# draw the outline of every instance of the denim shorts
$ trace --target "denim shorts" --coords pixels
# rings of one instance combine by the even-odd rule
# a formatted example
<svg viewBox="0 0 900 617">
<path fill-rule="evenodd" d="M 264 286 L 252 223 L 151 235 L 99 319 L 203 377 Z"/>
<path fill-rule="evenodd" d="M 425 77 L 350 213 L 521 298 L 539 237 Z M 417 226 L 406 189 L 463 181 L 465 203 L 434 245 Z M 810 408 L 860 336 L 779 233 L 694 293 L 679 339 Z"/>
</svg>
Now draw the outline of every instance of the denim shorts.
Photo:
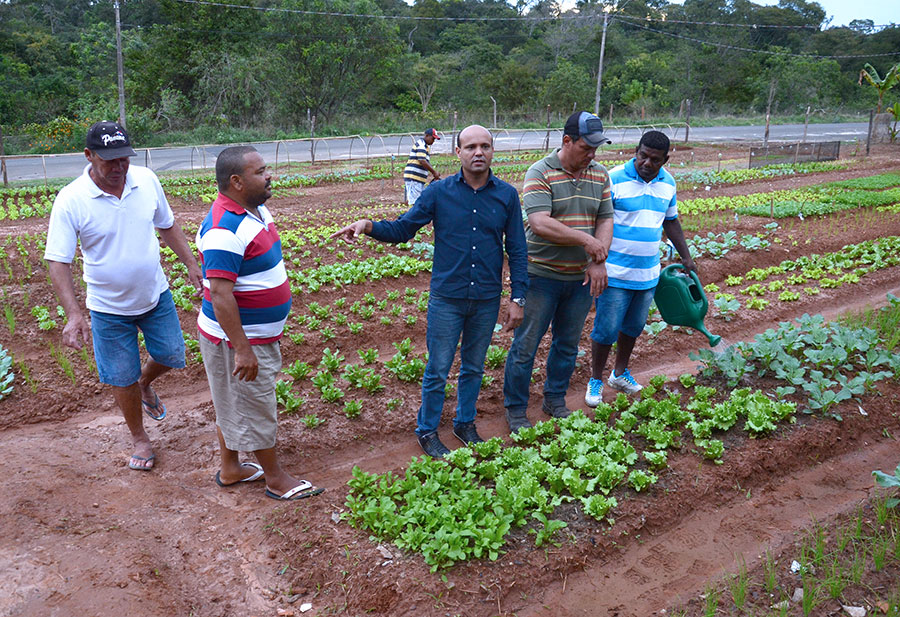
<svg viewBox="0 0 900 617">
<path fill-rule="evenodd" d="M 591 339 L 602 345 L 611 345 L 617 341 L 619 331 L 633 338 L 637 338 L 643 331 L 655 291 L 655 287 L 647 290 L 636 290 L 614 287 L 608 287 L 596 300 L 596 312 L 594 324 L 591 334 Z"/>
<path fill-rule="evenodd" d="M 155 362 L 171 368 L 183 368 L 185 364 L 185 348 L 183 334 L 171 293 L 167 290 L 160 295 L 157 306 L 144 314 L 127 316 L 90 311 L 91 325 L 94 353 L 100 380 L 103 383 L 118 387 L 127 387 L 137 382 L 141 375 L 141 361 L 138 340 L 138 330 L 143 331 L 145 348 Z"/>
</svg>

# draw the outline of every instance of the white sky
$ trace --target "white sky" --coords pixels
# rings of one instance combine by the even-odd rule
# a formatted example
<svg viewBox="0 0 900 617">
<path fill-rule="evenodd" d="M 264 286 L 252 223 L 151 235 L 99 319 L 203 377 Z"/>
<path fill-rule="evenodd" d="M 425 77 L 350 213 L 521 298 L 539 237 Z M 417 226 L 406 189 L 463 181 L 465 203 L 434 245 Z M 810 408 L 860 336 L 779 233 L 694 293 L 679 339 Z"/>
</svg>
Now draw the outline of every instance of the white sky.
<svg viewBox="0 0 900 617">
<path fill-rule="evenodd" d="M 900 24 L 900 0 L 816 0 L 826 12 L 827 17 L 834 18 L 829 26 L 839 26 L 846 25 L 854 19 L 872 19 L 876 25 L 881 25 L 893 23 Z M 778 5 L 778 0 L 753 0 L 756 4 L 767 5 Z M 680 0 L 669 0 L 676 3 L 681 4 Z"/>
</svg>

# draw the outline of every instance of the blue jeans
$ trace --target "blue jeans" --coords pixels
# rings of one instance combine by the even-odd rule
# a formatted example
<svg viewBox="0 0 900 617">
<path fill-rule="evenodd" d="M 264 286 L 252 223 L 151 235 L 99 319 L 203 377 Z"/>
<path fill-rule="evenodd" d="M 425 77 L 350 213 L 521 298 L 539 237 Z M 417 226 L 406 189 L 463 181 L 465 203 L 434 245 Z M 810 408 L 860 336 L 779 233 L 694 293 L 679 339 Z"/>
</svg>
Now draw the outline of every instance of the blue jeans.
<svg viewBox="0 0 900 617">
<path fill-rule="evenodd" d="M 453 424 L 472 422 L 476 414 L 476 401 L 480 390 L 487 348 L 490 344 L 499 311 L 500 298 L 485 300 L 454 299 L 431 295 L 428 304 L 426 340 L 429 356 L 422 382 L 422 402 L 418 412 L 416 434 L 421 436 L 437 430 L 440 421 L 445 395 L 445 384 L 462 334 L 461 365 L 458 381 L 456 417 Z"/>
<path fill-rule="evenodd" d="M 592 340 L 602 345 L 611 345 L 616 342 L 620 331 L 631 338 L 638 338 L 643 331 L 648 317 L 649 309 L 655 295 L 655 288 L 643 290 L 636 290 L 614 287 L 608 287 L 596 300 L 596 311 L 595 320 L 591 335 Z"/>
<path fill-rule="evenodd" d="M 124 316 L 90 310 L 93 346 L 100 382 L 117 387 L 127 387 L 137 382 L 141 375 L 141 362 L 138 341 L 138 330 L 143 331 L 145 347 L 154 361 L 170 368 L 183 368 L 185 364 L 185 347 L 183 335 L 171 293 L 168 289 L 160 295 L 158 305 L 142 315 Z"/>
<path fill-rule="evenodd" d="M 552 341 L 546 367 L 547 378 L 544 383 L 544 399 L 551 403 L 563 403 L 576 362 L 578 346 L 585 320 L 592 304 L 589 286 L 582 285 L 582 280 L 562 281 L 539 276 L 530 275 L 523 323 L 516 329 L 513 342 L 506 361 L 504 383 L 504 406 L 511 411 L 525 411 L 529 398 L 529 389 L 536 352 L 541 341 L 548 328 L 552 325 Z"/>
</svg>

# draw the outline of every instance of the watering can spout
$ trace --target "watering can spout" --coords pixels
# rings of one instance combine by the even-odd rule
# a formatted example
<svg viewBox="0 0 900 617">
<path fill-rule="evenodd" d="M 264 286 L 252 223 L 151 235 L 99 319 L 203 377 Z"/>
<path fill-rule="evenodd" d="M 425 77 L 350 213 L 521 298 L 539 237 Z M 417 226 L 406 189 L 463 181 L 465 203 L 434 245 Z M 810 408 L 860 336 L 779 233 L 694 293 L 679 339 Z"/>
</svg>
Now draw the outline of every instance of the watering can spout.
<svg viewBox="0 0 900 617">
<path fill-rule="evenodd" d="M 703 321 L 708 310 L 708 301 L 696 273 L 692 271 L 685 271 L 683 264 L 671 264 L 661 271 L 659 281 L 655 292 L 654 299 L 662 317 L 669 325 L 686 326 L 698 331 L 706 336 L 711 347 L 717 346 L 721 341 L 721 337 L 709 333 L 705 327 Z"/>
<path fill-rule="evenodd" d="M 698 330 L 707 337 L 711 348 L 714 348 L 718 346 L 722 339 L 722 337 L 718 335 L 714 335 L 710 333 L 704 327 Z"/>
</svg>

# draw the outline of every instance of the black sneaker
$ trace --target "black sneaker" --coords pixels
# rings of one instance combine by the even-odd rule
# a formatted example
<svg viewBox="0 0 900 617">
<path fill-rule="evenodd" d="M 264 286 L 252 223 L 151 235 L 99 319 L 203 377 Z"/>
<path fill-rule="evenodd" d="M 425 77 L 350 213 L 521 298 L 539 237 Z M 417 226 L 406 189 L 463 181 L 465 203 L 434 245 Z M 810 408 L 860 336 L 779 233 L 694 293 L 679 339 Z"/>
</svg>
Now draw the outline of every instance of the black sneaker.
<svg viewBox="0 0 900 617">
<path fill-rule="evenodd" d="M 440 459 L 451 451 L 440 441 L 437 431 L 433 431 L 421 436 L 417 436 L 418 443 L 422 448 L 425 454 L 435 459 Z"/>
<path fill-rule="evenodd" d="M 477 433 L 474 421 L 472 422 L 454 424 L 453 433 L 464 445 L 468 445 L 485 442 Z"/>
<path fill-rule="evenodd" d="M 509 425 L 510 433 L 514 433 L 523 428 L 532 428 L 532 425 L 528 419 L 524 410 L 512 411 L 514 410 L 506 409 L 506 418 Z"/>
<path fill-rule="evenodd" d="M 546 399 L 544 399 L 542 406 L 542 410 L 547 414 L 555 418 L 566 418 L 572 413 L 566 406 L 564 401 L 555 402 L 551 402 Z"/>
</svg>

